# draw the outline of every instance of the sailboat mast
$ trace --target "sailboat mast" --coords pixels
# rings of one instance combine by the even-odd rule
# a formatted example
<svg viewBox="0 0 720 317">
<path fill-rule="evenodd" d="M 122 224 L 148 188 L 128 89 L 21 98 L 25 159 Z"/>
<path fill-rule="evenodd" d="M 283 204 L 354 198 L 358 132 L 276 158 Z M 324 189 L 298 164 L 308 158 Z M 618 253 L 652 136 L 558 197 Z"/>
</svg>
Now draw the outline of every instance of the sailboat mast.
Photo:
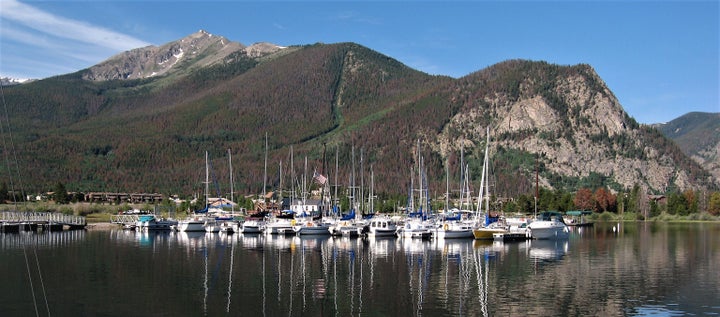
<svg viewBox="0 0 720 317">
<path fill-rule="evenodd" d="M 374 213 L 375 212 L 374 207 L 374 175 L 373 166 L 372 164 L 370 168 L 371 176 L 370 195 L 369 199 L 370 201 L 370 212 Z"/>
<path fill-rule="evenodd" d="M 365 211 L 364 190 L 364 171 L 363 152 L 363 148 L 361 148 L 360 151 L 360 174 L 361 182 L 359 190 L 359 192 L 360 202 L 359 200 L 360 205 L 359 209 L 363 215 Z"/>
<path fill-rule="evenodd" d="M 420 141 L 418 138 L 417 143 L 417 156 L 418 178 L 418 184 L 419 188 L 418 201 L 418 209 L 423 212 L 424 212 L 423 208 L 423 202 L 422 204 L 423 199 L 422 186 L 422 173 L 421 168 L 422 170 L 421 161 Z"/>
<path fill-rule="evenodd" d="M 466 189 L 465 178 L 464 147 L 465 146 L 461 145 L 460 169 L 460 186 L 461 184 L 460 191 L 460 208 L 462 211 L 465 200 L 464 202 L 465 197 L 465 187 Z M 469 191 L 467 194 L 469 195 Z"/>
<path fill-rule="evenodd" d="M 279 161 L 279 196 L 278 196 L 281 203 L 282 205 L 283 193 L 283 186 L 282 167 L 282 161 L 283 160 Z"/>
<path fill-rule="evenodd" d="M 321 188 L 321 194 L 320 207 L 318 208 L 322 208 L 319 211 L 321 216 L 327 216 L 328 214 L 327 215 L 329 208 L 329 201 L 327 205 L 326 203 L 325 196 L 325 191 L 326 187 L 324 182 L 320 184 Z M 323 151 L 322 158 L 320 176 L 324 173 L 329 176 L 330 175 L 325 172 L 326 170 L 326 144 L 327 143 L 323 142 Z M 315 175 L 313 175 L 314 179 Z M 326 180 L 327 182 L 327 177 Z M 328 194 L 329 196 L 329 191 Z"/>
<path fill-rule="evenodd" d="M 537 218 L 537 205 L 539 194 L 539 188 L 538 183 L 539 185 L 538 166 L 538 153 L 536 153 L 535 166 L 536 181 L 535 188 L 534 207 L 534 218 Z"/>
<path fill-rule="evenodd" d="M 446 193 L 445 197 L 446 203 L 445 212 L 447 213 L 449 210 L 449 159 L 446 159 Z"/>
<path fill-rule="evenodd" d="M 350 184 L 351 182 L 350 201 L 350 206 L 351 210 L 355 210 L 357 212 L 355 204 L 355 189 L 356 191 L 355 184 L 355 159 L 354 155 L 355 151 L 354 149 L 354 145 L 353 144 L 351 151 L 351 169 L 352 167 L 351 175 Z"/>
<path fill-rule="evenodd" d="M 291 205 L 295 204 L 296 195 L 295 188 L 295 181 L 294 166 L 293 147 L 291 144 L 290 149 L 290 160 L 291 176 L 290 174 L 291 180 Z"/>
<path fill-rule="evenodd" d="M 267 161 L 268 141 L 268 135 L 266 131 L 265 140 L 265 146 L 264 165 L 263 189 L 262 191 L 263 195 L 263 199 L 265 199 L 266 195 L 267 174 Z"/>
<path fill-rule="evenodd" d="M 306 198 L 307 194 L 306 187 L 307 167 L 307 157 L 305 157 L 304 160 L 304 169 L 302 183 L 302 201 L 304 207 L 306 204 Z"/>
<path fill-rule="evenodd" d="M 208 211 L 209 203 L 209 168 L 208 153 L 206 150 L 205 157 L 206 164 L 205 169 L 206 173 L 205 182 L 205 197 L 206 207 L 206 211 Z"/>
<path fill-rule="evenodd" d="M 335 182 L 334 200 L 335 206 L 336 208 L 339 202 L 337 190 L 338 192 L 338 184 L 339 164 L 339 146 L 336 146 L 336 165 L 334 178 Z"/>
<path fill-rule="evenodd" d="M 408 203 L 407 212 L 408 214 L 414 212 L 414 185 L 414 169 L 411 167 L 410 169 L 411 181 L 409 193 L 409 199 Z"/>
<path fill-rule="evenodd" d="M 230 194 L 230 198 L 231 210 L 234 214 L 234 189 L 233 182 L 234 182 L 233 178 L 232 161 L 231 151 L 232 150 L 228 149 L 229 168 L 230 178 L 230 189 L 231 187 Z"/>
</svg>

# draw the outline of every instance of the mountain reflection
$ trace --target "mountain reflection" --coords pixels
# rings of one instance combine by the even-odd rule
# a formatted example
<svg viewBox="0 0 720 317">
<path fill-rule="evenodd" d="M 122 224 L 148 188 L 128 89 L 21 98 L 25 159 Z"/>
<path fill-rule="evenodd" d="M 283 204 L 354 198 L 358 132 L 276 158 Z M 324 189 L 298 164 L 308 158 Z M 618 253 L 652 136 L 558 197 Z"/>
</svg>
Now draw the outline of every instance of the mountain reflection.
<svg viewBox="0 0 720 317">
<path fill-rule="evenodd" d="M 568 240 L 537 240 L 507 243 L 469 240 L 422 240 L 387 238 L 310 237 L 205 233 L 111 231 L 78 231 L 0 234 L 0 268 L 10 285 L 18 285 L 12 292 L 7 287 L 0 297 L 0 307 L 19 307 L 2 316 L 24 316 L 27 309 L 33 310 L 25 254 L 41 271 L 50 309 L 73 315 L 98 314 L 110 316 L 159 314 L 184 316 L 251 315 L 255 316 L 336 315 L 469 316 L 519 315 L 624 315 L 653 310 L 687 313 L 720 313 L 716 303 L 720 281 L 713 263 L 720 263 L 720 224 L 603 224 L 573 232 Z M 147 298 L 161 298 L 167 305 L 145 305 Z M 72 305 L 74 298 L 83 298 L 83 306 Z M 37 272 L 31 272 L 33 284 L 41 279 Z M 122 299 L 108 302 L 107 298 Z"/>
</svg>

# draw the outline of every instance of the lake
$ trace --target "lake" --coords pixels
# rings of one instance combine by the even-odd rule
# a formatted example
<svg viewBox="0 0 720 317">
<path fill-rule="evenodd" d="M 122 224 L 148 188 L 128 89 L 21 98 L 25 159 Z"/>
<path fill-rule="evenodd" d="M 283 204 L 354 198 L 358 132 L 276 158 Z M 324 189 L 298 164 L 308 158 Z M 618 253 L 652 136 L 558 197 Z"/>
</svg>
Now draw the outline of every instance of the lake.
<svg viewBox="0 0 720 317">
<path fill-rule="evenodd" d="M 720 315 L 720 223 L 597 223 L 594 227 L 574 228 L 569 239 L 562 241 L 489 242 L 470 240 L 423 241 L 391 238 L 315 238 L 254 235 L 159 232 L 144 233 L 119 229 L 33 233 L 0 233 L 0 316 L 335 316 L 361 315 L 372 316 L 509 316 L 627 315 L 638 316 Z"/>
</svg>

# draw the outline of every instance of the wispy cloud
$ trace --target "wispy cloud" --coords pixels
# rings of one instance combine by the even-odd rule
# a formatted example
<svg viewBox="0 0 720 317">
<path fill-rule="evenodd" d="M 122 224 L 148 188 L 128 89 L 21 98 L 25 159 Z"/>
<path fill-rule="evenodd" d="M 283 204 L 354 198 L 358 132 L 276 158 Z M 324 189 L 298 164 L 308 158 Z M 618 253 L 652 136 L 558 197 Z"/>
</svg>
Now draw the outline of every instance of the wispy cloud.
<svg viewBox="0 0 720 317">
<path fill-rule="evenodd" d="M 151 44 L 128 35 L 99 26 L 53 14 L 16 0 L 1 0 L 0 5 L 0 22 L 2 26 L 0 30 L 3 58 L 0 67 L 3 73 L 29 77 L 46 77 L 58 74 L 49 72 L 56 68 L 41 68 L 41 64 L 54 62 L 63 64 L 64 68 L 77 70 L 94 64 L 122 51 L 150 45 Z M 36 60 L 30 65 L 13 65 L 8 62 L 13 56 L 22 54 L 22 60 Z M 32 68 L 36 70 L 27 71 Z"/>
<path fill-rule="evenodd" d="M 37 31 L 57 37 L 93 44 L 116 50 L 125 50 L 149 45 L 149 43 L 124 34 L 82 22 L 54 15 L 37 9 L 29 5 L 24 4 L 15 0 L 3 0 L 0 4 L 0 17 L 22 24 Z"/>
<path fill-rule="evenodd" d="M 382 20 L 376 18 L 364 16 L 354 11 L 341 11 L 343 12 L 338 12 L 333 16 L 329 19 L 339 21 L 345 21 L 363 24 L 378 26 L 383 24 Z"/>
</svg>

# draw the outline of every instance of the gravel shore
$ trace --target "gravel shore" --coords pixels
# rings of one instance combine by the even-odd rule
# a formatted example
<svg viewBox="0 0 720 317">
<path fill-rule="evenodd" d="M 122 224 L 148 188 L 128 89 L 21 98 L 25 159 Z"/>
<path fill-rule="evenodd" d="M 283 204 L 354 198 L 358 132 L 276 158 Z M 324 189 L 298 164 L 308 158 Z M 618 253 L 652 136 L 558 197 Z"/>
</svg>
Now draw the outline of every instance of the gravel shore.
<svg viewBox="0 0 720 317">
<path fill-rule="evenodd" d="M 108 222 L 98 222 L 94 223 L 91 223 L 87 224 L 86 229 L 91 230 L 107 230 L 120 228 L 119 224 L 115 224 Z"/>
</svg>

